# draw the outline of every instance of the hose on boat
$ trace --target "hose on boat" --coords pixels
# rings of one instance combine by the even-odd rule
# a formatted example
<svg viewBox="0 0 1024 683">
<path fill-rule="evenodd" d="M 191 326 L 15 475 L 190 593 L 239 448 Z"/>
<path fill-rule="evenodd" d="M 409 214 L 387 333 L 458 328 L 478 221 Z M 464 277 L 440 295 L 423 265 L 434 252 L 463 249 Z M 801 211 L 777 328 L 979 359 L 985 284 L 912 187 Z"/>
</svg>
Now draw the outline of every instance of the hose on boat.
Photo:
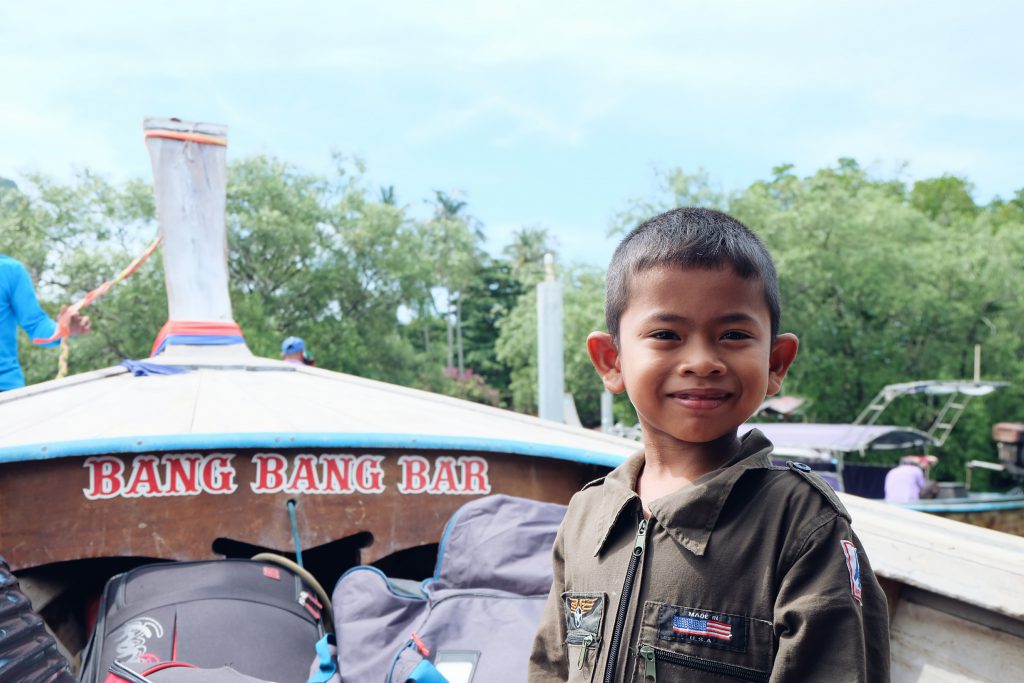
<svg viewBox="0 0 1024 683">
<path fill-rule="evenodd" d="M 300 567 L 304 567 L 302 558 L 301 547 L 296 511 L 297 503 L 293 498 L 286 503 L 293 535 L 293 541 L 296 557 L 296 562 Z"/>
<path fill-rule="evenodd" d="M 275 553 L 264 552 L 254 555 L 251 559 L 257 561 L 263 561 L 279 565 L 291 571 L 297 575 L 312 588 L 323 605 L 323 620 L 328 630 L 333 632 L 333 608 L 329 597 L 324 589 L 314 576 L 307 570 L 290 559 Z"/>
</svg>

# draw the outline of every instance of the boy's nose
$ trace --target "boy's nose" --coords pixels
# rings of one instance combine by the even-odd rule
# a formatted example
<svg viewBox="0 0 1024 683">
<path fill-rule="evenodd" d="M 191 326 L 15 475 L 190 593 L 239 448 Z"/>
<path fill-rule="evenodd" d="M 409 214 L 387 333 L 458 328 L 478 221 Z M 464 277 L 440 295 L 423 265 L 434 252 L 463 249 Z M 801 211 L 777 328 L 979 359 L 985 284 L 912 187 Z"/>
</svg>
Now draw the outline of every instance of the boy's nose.
<svg viewBox="0 0 1024 683">
<path fill-rule="evenodd" d="M 713 349 L 701 344 L 695 344 L 684 352 L 684 356 L 679 367 L 680 374 L 686 375 L 707 376 L 723 374 L 726 370 L 724 363 Z"/>
</svg>

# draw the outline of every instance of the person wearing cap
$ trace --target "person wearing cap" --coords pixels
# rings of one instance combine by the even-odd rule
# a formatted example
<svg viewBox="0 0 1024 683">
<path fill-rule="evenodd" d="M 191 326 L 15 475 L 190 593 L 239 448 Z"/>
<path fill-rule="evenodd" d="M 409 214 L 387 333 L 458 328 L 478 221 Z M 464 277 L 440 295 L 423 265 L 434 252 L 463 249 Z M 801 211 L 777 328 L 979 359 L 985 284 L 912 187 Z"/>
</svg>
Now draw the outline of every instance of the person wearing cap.
<svg viewBox="0 0 1024 683">
<path fill-rule="evenodd" d="M 890 502 L 908 502 L 921 499 L 934 497 L 937 489 L 935 482 L 929 481 L 926 475 L 930 469 L 939 460 L 933 455 L 911 455 L 900 458 L 900 464 L 888 472 L 885 478 L 885 501 Z"/>
<path fill-rule="evenodd" d="M 287 362 L 302 364 L 311 366 L 315 364 L 312 357 L 306 353 L 304 340 L 300 337 L 290 336 L 283 341 L 282 346 L 282 359 Z"/>
</svg>

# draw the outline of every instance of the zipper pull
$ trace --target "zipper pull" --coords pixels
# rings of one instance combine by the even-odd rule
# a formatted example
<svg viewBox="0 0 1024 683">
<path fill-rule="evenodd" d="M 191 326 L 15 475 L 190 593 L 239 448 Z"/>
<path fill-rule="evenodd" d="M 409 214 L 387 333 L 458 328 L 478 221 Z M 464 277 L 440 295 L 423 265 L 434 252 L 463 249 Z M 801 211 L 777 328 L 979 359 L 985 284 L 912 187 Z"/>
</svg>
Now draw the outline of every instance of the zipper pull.
<svg viewBox="0 0 1024 683">
<path fill-rule="evenodd" d="M 580 657 L 578 663 L 578 669 L 582 669 L 585 661 L 586 655 L 590 646 L 594 641 L 594 636 L 590 635 L 586 635 L 584 639 L 582 645 L 580 653 Z"/>
<path fill-rule="evenodd" d="M 641 645 L 639 649 L 639 654 L 645 661 L 645 667 L 644 680 L 656 681 L 656 660 L 655 651 L 653 647 L 649 645 Z"/>
<path fill-rule="evenodd" d="M 648 521 L 641 516 L 636 537 L 633 553 L 634 556 L 640 556 L 644 551 L 645 541 L 648 524 Z"/>
<path fill-rule="evenodd" d="M 308 611 L 312 615 L 314 619 L 320 619 L 321 615 L 321 610 L 317 608 L 323 606 L 310 594 L 307 591 L 303 590 L 299 592 L 298 603 Z"/>
</svg>

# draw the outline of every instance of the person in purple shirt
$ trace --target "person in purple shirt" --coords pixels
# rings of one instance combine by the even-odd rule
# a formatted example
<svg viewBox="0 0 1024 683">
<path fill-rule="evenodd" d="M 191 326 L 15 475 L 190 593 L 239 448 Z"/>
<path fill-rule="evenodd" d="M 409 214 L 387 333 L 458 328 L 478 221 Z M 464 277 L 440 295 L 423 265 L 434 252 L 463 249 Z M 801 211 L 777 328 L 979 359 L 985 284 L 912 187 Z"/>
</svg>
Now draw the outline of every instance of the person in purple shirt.
<svg viewBox="0 0 1024 683">
<path fill-rule="evenodd" d="M 0 254 L 0 392 L 22 387 L 26 383 L 18 359 L 17 326 L 21 327 L 30 338 L 48 338 L 56 332 L 57 324 L 40 307 L 27 270 L 22 263 L 11 257 Z M 92 330 L 89 317 L 75 314 L 71 319 L 69 325 L 72 336 L 87 334 Z M 60 344 L 58 339 L 44 346 L 54 346 Z"/>
<path fill-rule="evenodd" d="M 927 481 L 926 474 L 931 466 L 937 462 L 937 457 L 932 455 L 922 456 L 911 455 L 901 458 L 899 465 L 888 472 L 885 479 L 885 501 L 890 502 L 908 502 L 925 498 L 934 497 L 934 482 Z"/>
</svg>

